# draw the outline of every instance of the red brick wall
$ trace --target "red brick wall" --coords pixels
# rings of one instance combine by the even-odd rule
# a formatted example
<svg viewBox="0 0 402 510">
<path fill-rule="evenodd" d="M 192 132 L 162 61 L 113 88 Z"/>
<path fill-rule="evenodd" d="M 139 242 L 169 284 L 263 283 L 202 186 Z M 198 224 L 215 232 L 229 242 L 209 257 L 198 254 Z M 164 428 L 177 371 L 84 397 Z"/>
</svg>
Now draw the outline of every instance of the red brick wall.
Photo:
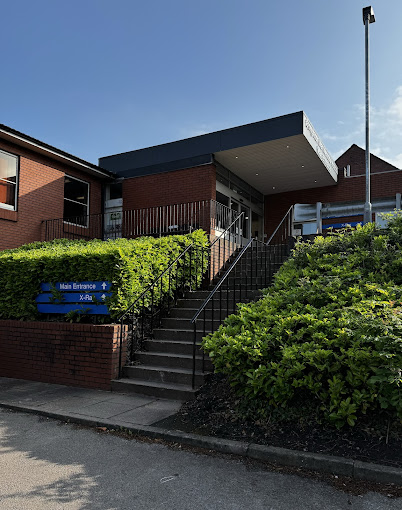
<svg viewBox="0 0 402 510">
<path fill-rule="evenodd" d="M 359 201 L 365 201 L 365 151 L 353 144 L 336 162 L 339 168 L 338 181 L 336 185 L 269 195 L 265 196 L 264 212 L 265 218 L 265 233 L 271 234 L 284 216 L 291 205 L 298 203 L 336 202 Z M 394 197 L 396 193 L 402 193 L 402 171 L 394 171 L 395 167 L 384 161 L 372 155 L 371 160 L 371 198 Z M 351 164 L 351 175 L 357 177 L 344 177 L 343 169 L 347 164 Z"/>
<path fill-rule="evenodd" d="M 101 212 L 101 182 L 97 179 L 64 164 L 2 140 L 0 140 L 0 149 L 13 154 L 20 156 L 20 161 L 17 211 L 10 211 L 0 207 L 0 250 L 17 247 L 25 243 L 43 240 L 43 232 L 41 221 L 45 219 L 63 218 L 64 182 L 64 173 L 83 179 L 90 184 L 90 214 Z"/>
<path fill-rule="evenodd" d="M 78 324 L 47 322 L 27 322 L 6 320 L 0 322 L 0 376 L 60 384 L 109 390 L 111 386 L 111 380 L 118 376 L 120 325 L 100 325 Z M 122 359 L 125 360 L 125 354 L 126 342 L 124 337 Z"/>
<path fill-rule="evenodd" d="M 123 206 L 125 210 L 151 207 L 213 199 L 216 199 L 216 169 L 214 164 L 207 165 L 157 174 L 145 176 L 129 178 L 123 181 Z"/>
</svg>

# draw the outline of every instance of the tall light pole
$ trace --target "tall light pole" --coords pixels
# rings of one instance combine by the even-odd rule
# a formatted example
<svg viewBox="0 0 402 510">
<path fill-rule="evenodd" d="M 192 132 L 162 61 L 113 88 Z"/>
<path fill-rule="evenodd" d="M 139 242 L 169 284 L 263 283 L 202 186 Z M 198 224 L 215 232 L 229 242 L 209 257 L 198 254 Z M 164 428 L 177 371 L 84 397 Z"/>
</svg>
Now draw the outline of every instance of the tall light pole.
<svg viewBox="0 0 402 510">
<path fill-rule="evenodd" d="M 368 223 L 372 221 L 372 209 L 370 193 L 370 92 L 369 69 L 369 24 L 374 23 L 375 19 L 373 8 L 371 6 L 363 8 L 363 22 L 365 26 L 365 101 L 366 123 L 366 149 L 365 153 L 366 167 L 366 195 L 364 209 L 364 224 Z"/>
</svg>

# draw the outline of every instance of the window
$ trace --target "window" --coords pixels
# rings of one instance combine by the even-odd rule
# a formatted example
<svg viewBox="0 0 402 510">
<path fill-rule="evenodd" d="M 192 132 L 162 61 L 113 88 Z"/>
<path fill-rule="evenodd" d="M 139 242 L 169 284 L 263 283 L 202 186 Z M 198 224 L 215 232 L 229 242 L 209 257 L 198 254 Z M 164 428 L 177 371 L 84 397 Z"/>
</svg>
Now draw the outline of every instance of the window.
<svg viewBox="0 0 402 510">
<path fill-rule="evenodd" d="M 16 210 L 17 185 L 18 165 L 18 157 L 0 150 L 0 207 L 9 209 Z"/>
<path fill-rule="evenodd" d="M 114 200 L 123 198 L 122 197 L 122 183 L 121 181 L 119 182 L 114 182 L 110 184 L 109 184 L 108 188 L 109 192 L 109 200 Z"/>
<path fill-rule="evenodd" d="M 242 179 L 221 165 L 216 162 L 216 180 L 232 190 L 232 191 L 241 196 L 247 200 L 250 201 L 258 207 L 262 209 L 264 201 L 264 196 L 260 192 L 255 189 Z"/>
<path fill-rule="evenodd" d="M 67 175 L 65 175 L 64 188 L 64 213 L 63 218 L 65 222 L 86 227 L 88 226 L 88 222 L 89 206 L 88 202 L 89 196 L 89 183 Z"/>
</svg>

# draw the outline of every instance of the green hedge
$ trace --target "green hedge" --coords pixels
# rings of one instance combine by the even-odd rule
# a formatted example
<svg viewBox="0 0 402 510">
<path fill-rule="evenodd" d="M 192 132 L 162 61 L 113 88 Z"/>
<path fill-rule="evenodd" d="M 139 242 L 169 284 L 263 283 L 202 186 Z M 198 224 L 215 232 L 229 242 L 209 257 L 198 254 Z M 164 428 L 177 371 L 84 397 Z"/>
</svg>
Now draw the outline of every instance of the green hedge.
<svg viewBox="0 0 402 510">
<path fill-rule="evenodd" d="M 212 357 L 216 370 L 228 375 L 233 385 L 250 407 L 265 415 L 279 408 L 295 408 L 302 402 L 317 409 L 318 419 L 325 419 L 340 427 L 346 424 L 352 425 L 367 412 L 377 413 L 385 409 L 392 417 L 402 418 L 402 216 L 391 220 L 387 231 L 379 230 L 374 224 L 316 239 L 314 243 L 298 243 L 292 256 L 283 266 L 276 277 L 273 287 L 265 291 L 264 297 L 256 303 L 241 305 L 238 313 L 229 317 L 218 331 L 203 341 L 204 350 Z"/>
<path fill-rule="evenodd" d="M 50 242 L 36 242 L 16 249 L 0 252 L 0 319 L 14 319 L 31 320 L 40 318 L 36 308 L 35 298 L 40 291 L 40 282 L 87 281 L 107 280 L 112 282 L 112 297 L 108 303 L 112 319 L 117 318 L 174 259 L 188 246 L 193 242 L 198 249 L 193 251 L 191 260 L 193 281 L 201 282 L 203 270 L 201 254 L 208 244 L 207 235 L 200 230 L 184 236 L 174 235 L 161 238 L 144 237 L 133 240 L 121 239 L 103 242 L 98 240 L 88 241 L 74 241 L 63 239 Z M 187 278 L 183 273 L 185 267 L 189 267 L 189 253 L 178 267 L 178 281 Z M 160 285 L 154 296 L 155 302 L 159 300 Z M 166 288 L 169 281 L 165 278 L 162 287 Z M 174 289 L 176 278 L 172 278 L 171 283 Z"/>
</svg>

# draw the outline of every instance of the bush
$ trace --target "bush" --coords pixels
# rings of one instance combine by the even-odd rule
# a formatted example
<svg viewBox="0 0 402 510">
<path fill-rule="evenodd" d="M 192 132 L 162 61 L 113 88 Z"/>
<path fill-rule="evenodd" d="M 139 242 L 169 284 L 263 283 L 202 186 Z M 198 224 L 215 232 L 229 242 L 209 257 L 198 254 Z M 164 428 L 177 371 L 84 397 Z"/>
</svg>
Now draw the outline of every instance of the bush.
<svg viewBox="0 0 402 510">
<path fill-rule="evenodd" d="M 347 423 L 352 426 L 364 413 L 387 409 L 390 414 L 402 420 L 401 372 L 402 368 L 402 217 L 391 219 L 387 231 L 380 230 L 373 224 L 315 239 L 314 243 L 297 243 L 291 258 L 286 262 L 276 276 L 274 284 L 258 302 L 239 306 L 238 313 L 229 317 L 218 331 L 204 339 L 203 348 L 211 356 L 217 372 L 228 374 L 231 383 L 252 408 L 265 415 L 272 407 L 289 406 L 304 399 L 318 406 L 320 419 L 324 418 L 339 427 Z"/>
<path fill-rule="evenodd" d="M 207 236 L 202 230 L 183 236 L 176 235 L 160 238 L 144 237 L 133 240 L 123 239 L 103 242 L 99 240 L 87 241 L 74 241 L 63 239 L 50 242 L 36 242 L 16 249 L 0 252 L 0 319 L 16 319 L 31 320 L 40 318 L 36 307 L 35 299 L 40 290 L 40 282 L 93 281 L 107 280 L 112 282 L 112 296 L 108 302 L 111 318 L 117 318 L 146 288 L 185 248 L 194 242 L 196 247 L 204 249 L 208 244 Z M 191 259 L 193 282 L 200 284 L 203 272 L 201 253 L 201 249 L 194 252 Z M 190 254 L 178 266 L 178 278 L 171 278 L 172 288 L 189 275 L 183 275 L 184 267 L 188 266 Z M 159 285 L 154 294 L 154 303 L 158 302 L 160 290 Z M 168 282 L 165 278 L 162 287 L 166 289 Z"/>
</svg>

